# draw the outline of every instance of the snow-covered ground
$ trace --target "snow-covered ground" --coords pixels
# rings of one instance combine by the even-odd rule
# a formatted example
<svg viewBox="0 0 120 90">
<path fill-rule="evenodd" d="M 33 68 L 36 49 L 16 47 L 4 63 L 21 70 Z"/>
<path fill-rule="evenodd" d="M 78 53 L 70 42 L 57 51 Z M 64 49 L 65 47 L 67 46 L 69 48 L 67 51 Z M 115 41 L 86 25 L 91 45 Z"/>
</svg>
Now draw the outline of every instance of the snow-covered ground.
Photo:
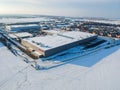
<svg viewBox="0 0 120 90">
<path fill-rule="evenodd" d="M 120 20 L 87 20 L 90 21 L 102 23 L 111 24 L 116 24 L 116 25 L 120 24 Z"/>
<path fill-rule="evenodd" d="M 73 60 L 72 61 L 61 66 L 46 70 L 36 70 L 27 63 L 24 62 L 21 57 L 16 56 L 10 52 L 7 48 L 0 43 L 0 86 L 0 90 L 120 90 L 120 69 L 119 71 L 120 65 L 120 46 L 116 46 L 108 49 L 101 50 L 95 53 L 91 54 L 87 56 L 80 57 Z"/>
</svg>

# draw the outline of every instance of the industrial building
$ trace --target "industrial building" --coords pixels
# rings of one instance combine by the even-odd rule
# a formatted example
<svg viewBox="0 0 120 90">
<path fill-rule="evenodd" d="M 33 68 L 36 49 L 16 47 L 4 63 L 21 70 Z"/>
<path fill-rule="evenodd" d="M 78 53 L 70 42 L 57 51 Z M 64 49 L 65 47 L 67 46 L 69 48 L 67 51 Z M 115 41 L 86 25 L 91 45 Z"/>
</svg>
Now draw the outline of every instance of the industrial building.
<svg viewBox="0 0 120 90">
<path fill-rule="evenodd" d="M 10 33 L 9 36 L 14 39 L 21 38 L 28 38 L 34 36 L 30 33 L 26 32 L 21 32 L 19 33 Z"/>
<path fill-rule="evenodd" d="M 27 38 L 21 40 L 21 44 L 25 47 L 31 52 L 35 52 L 36 50 L 37 54 L 38 55 L 43 55 L 45 57 L 50 56 L 63 51 L 79 45 L 84 43 L 89 42 L 96 39 L 97 37 L 97 35 L 88 33 L 86 33 L 78 31 L 65 31 L 47 30 L 44 32 L 48 33 L 47 35 L 43 36 L 39 36 L 35 37 Z"/>
<path fill-rule="evenodd" d="M 16 23 L 6 24 L 5 26 L 5 30 L 9 32 L 27 32 L 25 31 L 30 32 L 35 32 L 40 30 L 40 27 L 39 22 L 23 22 L 21 23 Z"/>
</svg>

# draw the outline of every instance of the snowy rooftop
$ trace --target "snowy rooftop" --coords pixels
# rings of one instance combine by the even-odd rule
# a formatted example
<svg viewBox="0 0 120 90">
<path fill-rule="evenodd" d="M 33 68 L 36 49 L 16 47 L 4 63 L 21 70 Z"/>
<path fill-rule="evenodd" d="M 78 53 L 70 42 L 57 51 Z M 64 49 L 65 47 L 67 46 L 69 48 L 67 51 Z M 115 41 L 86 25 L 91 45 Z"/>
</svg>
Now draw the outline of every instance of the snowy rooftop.
<svg viewBox="0 0 120 90">
<path fill-rule="evenodd" d="M 10 34 L 8 35 L 12 38 L 17 38 L 17 36 L 20 37 L 28 37 L 33 35 L 27 32 L 22 32 L 20 33 L 16 33 Z"/>
<path fill-rule="evenodd" d="M 57 47 L 67 44 L 80 40 L 90 37 L 94 36 L 94 34 L 92 34 L 76 31 L 69 31 L 71 32 L 66 32 L 56 33 L 52 35 L 48 35 L 44 36 L 35 37 L 24 39 L 24 40 L 29 42 L 30 43 L 31 43 L 40 48 L 44 50 L 46 50 Z M 54 32 L 58 32 L 56 31 L 51 31 Z"/>
<path fill-rule="evenodd" d="M 10 27 L 14 28 L 17 27 L 27 27 L 38 26 L 37 24 L 30 24 L 26 25 L 11 25 Z"/>
<path fill-rule="evenodd" d="M 93 34 L 83 32 L 75 31 L 71 31 L 69 32 L 64 32 L 62 35 L 66 36 L 71 37 L 74 39 L 78 39 L 78 40 L 83 38 L 87 38 L 95 35 Z"/>
</svg>

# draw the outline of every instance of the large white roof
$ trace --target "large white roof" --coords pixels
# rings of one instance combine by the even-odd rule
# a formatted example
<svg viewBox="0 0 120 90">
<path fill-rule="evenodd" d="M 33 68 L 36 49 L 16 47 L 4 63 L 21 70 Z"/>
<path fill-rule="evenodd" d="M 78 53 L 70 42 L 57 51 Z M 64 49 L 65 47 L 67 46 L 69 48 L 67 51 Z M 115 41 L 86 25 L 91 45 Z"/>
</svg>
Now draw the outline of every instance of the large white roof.
<svg viewBox="0 0 120 90">
<path fill-rule="evenodd" d="M 36 46 L 44 50 L 46 50 L 57 47 L 67 44 L 80 40 L 93 36 L 95 35 L 87 33 L 76 31 L 71 31 L 69 32 L 62 32 L 56 33 L 52 35 L 48 35 L 44 36 L 35 37 L 24 39 L 24 40 L 29 42 L 30 43 L 31 43 Z"/>
<path fill-rule="evenodd" d="M 11 25 L 12 28 L 16 28 L 25 27 L 37 27 L 35 26 L 40 27 L 36 24 L 29 24 L 27 25 Z"/>
<path fill-rule="evenodd" d="M 67 36 L 72 38 L 80 40 L 79 39 L 90 37 L 95 35 L 93 34 L 88 33 L 77 31 L 68 31 L 70 32 L 65 32 L 61 35 Z"/>
<path fill-rule="evenodd" d="M 27 32 L 22 32 L 20 33 L 16 33 L 10 34 L 8 35 L 12 38 L 17 38 L 17 36 L 20 37 L 26 37 L 31 36 L 33 35 Z"/>
</svg>

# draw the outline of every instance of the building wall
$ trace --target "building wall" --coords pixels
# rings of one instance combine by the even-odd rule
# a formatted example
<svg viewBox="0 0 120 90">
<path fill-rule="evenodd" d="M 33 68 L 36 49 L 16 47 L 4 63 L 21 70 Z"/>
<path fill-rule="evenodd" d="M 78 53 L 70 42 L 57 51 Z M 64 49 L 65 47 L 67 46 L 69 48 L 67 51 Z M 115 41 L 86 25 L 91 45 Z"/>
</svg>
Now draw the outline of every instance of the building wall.
<svg viewBox="0 0 120 90">
<path fill-rule="evenodd" d="M 81 40 L 74 42 L 61 46 L 51 49 L 45 51 L 45 57 L 50 56 L 54 54 L 58 53 L 71 48 L 79 45 L 84 43 L 89 42 L 97 38 L 97 34 L 96 36 L 94 36 Z"/>
<path fill-rule="evenodd" d="M 24 40 L 21 40 L 21 44 L 29 50 L 29 48 L 30 48 L 42 54 L 43 55 L 45 55 L 44 51 L 32 44 Z M 32 53 L 32 50 L 31 51 Z"/>
</svg>

